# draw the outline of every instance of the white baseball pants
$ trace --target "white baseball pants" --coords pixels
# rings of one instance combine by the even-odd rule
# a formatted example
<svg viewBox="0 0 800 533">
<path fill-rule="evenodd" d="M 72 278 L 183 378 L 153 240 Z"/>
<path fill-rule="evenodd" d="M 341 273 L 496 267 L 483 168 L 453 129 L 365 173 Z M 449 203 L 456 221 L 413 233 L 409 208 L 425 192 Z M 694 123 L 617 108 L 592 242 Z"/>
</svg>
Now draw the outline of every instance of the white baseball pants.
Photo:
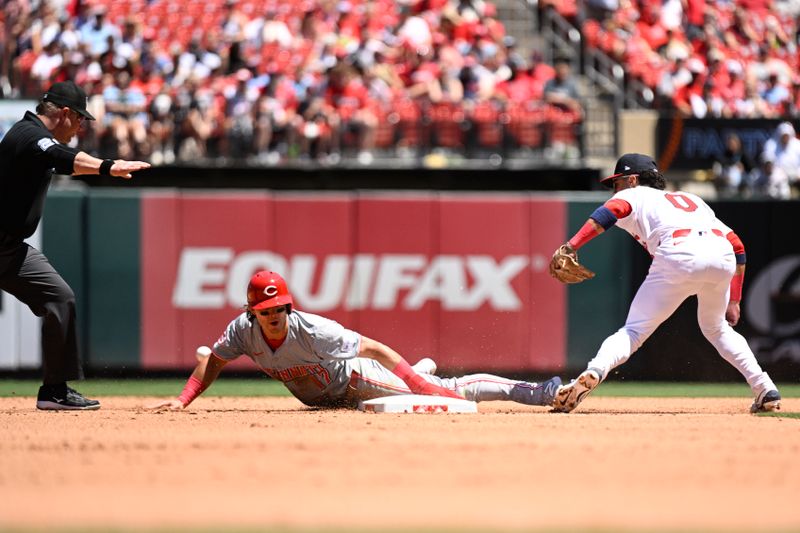
<svg viewBox="0 0 800 533">
<path fill-rule="evenodd" d="M 698 300 L 697 318 L 701 331 L 723 358 L 731 364 L 743 375 L 755 396 L 766 390 L 777 389 L 768 374 L 761 369 L 745 338 L 733 329 L 727 322 L 725 317 L 729 296 L 730 281 L 735 270 L 735 257 L 725 239 L 708 234 L 687 240 L 686 246 L 676 247 L 668 257 L 657 252 L 647 277 L 636 293 L 624 326 L 604 341 L 595 357 L 589 362 L 588 367 L 602 370 L 604 379 L 610 370 L 624 363 L 644 342 L 678 307 L 689 296 L 696 295 Z"/>
</svg>

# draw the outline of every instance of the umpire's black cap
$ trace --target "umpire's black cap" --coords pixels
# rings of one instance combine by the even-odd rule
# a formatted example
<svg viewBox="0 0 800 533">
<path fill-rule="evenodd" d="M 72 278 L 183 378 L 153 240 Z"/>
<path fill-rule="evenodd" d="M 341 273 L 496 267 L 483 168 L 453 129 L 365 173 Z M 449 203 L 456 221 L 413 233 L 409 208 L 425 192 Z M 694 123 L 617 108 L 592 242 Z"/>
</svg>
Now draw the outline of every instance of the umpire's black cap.
<svg viewBox="0 0 800 533">
<path fill-rule="evenodd" d="M 96 120 L 87 110 L 87 105 L 88 99 L 86 93 L 77 85 L 73 81 L 55 82 L 42 97 L 42 102 L 51 102 L 58 105 L 67 107 L 79 114 L 90 120 Z"/>
<path fill-rule="evenodd" d="M 648 170 L 658 170 L 657 166 L 652 157 L 643 154 L 635 153 L 628 153 L 620 157 L 617 161 L 613 175 L 605 177 L 599 181 L 606 186 L 611 186 L 611 180 L 619 177 L 632 175 L 641 173 Z"/>
</svg>

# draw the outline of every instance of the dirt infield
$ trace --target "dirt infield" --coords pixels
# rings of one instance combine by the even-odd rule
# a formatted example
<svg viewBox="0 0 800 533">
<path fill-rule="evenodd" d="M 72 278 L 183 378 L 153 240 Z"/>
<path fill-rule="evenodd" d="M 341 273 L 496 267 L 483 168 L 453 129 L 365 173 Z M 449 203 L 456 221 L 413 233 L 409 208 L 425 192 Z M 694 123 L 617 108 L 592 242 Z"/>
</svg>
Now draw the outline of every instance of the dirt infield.
<svg viewBox="0 0 800 533">
<path fill-rule="evenodd" d="M 538 529 L 672 529 L 772 531 L 800 528 L 800 420 L 750 416 L 747 399 L 645 399 L 589 398 L 576 413 L 564 415 L 504 402 L 481 403 L 478 415 L 395 415 L 309 410 L 291 398 L 200 398 L 184 413 L 152 413 L 141 408 L 154 400 L 145 398 L 104 398 L 102 411 L 80 413 L 36 412 L 33 398 L 0 399 L 0 416 L 3 437 L 0 443 L 0 527 L 212 527 L 363 528 L 394 530 L 450 528 L 474 531 Z M 800 399 L 784 400 L 784 410 L 800 412 Z"/>
</svg>

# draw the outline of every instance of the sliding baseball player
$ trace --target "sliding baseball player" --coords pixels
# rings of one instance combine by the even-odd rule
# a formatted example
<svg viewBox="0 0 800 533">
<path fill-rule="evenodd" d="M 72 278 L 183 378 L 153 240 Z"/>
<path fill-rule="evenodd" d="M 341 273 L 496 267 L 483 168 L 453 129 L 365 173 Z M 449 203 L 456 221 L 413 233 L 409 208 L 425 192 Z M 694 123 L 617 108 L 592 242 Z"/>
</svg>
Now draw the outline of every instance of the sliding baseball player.
<svg viewBox="0 0 800 533">
<path fill-rule="evenodd" d="M 293 299 L 283 278 L 275 272 L 261 271 L 252 276 L 248 288 L 246 310 L 232 321 L 214 345 L 210 356 L 201 359 L 178 398 L 157 404 L 153 408 L 183 409 L 213 383 L 226 363 L 244 354 L 269 376 L 282 382 L 295 397 L 308 406 L 357 408 L 359 401 L 394 395 L 413 394 L 447 396 L 475 401 L 496 400 L 510 400 L 528 405 L 551 406 L 561 381 L 557 376 L 541 384 L 507 379 L 487 374 L 478 374 L 455 378 L 441 378 L 433 374 L 436 365 L 423 372 L 423 361 L 414 367 L 388 346 L 350 330 L 327 318 L 294 309 Z"/>
</svg>

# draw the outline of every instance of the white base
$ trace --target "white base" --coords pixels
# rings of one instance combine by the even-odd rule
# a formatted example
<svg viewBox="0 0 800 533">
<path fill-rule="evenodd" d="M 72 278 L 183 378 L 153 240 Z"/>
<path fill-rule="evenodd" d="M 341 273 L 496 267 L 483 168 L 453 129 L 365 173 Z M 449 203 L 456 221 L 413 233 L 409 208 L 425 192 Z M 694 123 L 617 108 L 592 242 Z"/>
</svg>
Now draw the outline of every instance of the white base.
<svg viewBox="0 0 800 533">
<path fill-rule="evenodd" d="M 358 408 L 362 411 L 376 413 L 477 413 L 477 403 L 470 400 L 445 397 L 410 394 L 406 395 L 390 396 L 360 402 Z"/>
</svg>

